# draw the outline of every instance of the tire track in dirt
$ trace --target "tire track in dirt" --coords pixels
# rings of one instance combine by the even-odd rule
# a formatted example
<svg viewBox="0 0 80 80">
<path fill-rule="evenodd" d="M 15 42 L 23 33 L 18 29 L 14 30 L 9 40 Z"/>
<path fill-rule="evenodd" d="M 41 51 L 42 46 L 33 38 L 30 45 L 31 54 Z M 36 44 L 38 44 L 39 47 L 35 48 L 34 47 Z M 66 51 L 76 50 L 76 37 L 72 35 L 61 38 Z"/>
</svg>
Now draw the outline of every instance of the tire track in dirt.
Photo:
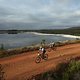
<svg viewBox="0 0 80 80">
<path fill-rule="evenodd" d="M 39 51 L 36 51 L 25 53 L 18 55 L 7 58 L 0 59 L 0 64 L 2 64 L 4 68 L 5 74 L 5 76 L 6 80 L 26 80 L 26 78 L 28 78 L 32 76 L 32 75 L 36 75 L 47 71 L 53 68 L 55 69 L 57 67 L 55 66 L 62 62 L 64 62 L 71 59 L 72 58 L 79 56 L 80 56 L 80 44 L 69 44 L 71 45 L 67 45 L 59 47 L 58 47 L 56 51 L 53 51 L 53 50 L 49 52 L 48 53 L 48 48 L 47 50 L 48 56 L 49 54 L 49 59 L 46 61 L 42 60 L 41 63 L 37 64 L 35 63 L 35 59 L 37 55 L 37 52 Z"/>
</svg>

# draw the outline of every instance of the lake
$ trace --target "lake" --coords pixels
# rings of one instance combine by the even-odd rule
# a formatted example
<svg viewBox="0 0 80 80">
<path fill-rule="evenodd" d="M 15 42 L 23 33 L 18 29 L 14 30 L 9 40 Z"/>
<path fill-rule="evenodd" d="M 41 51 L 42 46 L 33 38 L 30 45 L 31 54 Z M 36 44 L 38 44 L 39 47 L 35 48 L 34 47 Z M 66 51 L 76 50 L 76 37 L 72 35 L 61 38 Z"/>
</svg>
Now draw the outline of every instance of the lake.
<svg viewBox="0 0 80 80">
<path fill-rule="evenodd" d="M 67 40 L 70 40 L 75 39 L 73 35 L 73 37 L 68 36 L 70 35 L 66 35 L 52 34 L 45 34 L 33 32 L 28 32 L 24 33 L 12 34 L 0 34 L 0 45 L 3 44 L 6 50 L 7 49 L 16 48 L 21 47 L 33 45 L 38 44 L 44 39 L 46 40 L 46 43 L 49 43 L 54 41 L 55 42 Z"/>
</svg>

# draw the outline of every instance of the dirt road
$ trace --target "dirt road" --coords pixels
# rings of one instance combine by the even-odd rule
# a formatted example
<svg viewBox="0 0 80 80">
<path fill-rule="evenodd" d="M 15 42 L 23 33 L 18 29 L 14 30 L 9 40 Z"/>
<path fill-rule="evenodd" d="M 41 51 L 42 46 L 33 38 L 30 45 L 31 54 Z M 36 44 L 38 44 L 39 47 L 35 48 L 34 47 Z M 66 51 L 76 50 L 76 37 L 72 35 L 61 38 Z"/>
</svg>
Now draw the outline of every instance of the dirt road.
<svg viewBox="0 0 80 80">
<path fill-rule="evenodd" d="M 2 59 L 0 59 L 0 64 L 2 64 L 4 69 L 5 74 L 4 76 L 6 80 L 27 80 L 27 78 L 32 77 L 30 76 L 38 74 L 44 72 L 45 72 L 53 68 L 54 70 L 58 64 L 66 61 L 70 59 L 75 57 L 80 56 L 80 45 L 79 43 L 77 44 L 72 44 L 59 47 L 58 47 L 56 51 L 51 50 L 50 53 L 47 48 L 47 50 L 48 56 L 49 54 L 49 59 L 46 61 L 42 60 L 41 63 L 37 64 L 35 63 L 35 59 L 37 55 L 37 51 L 29 52 L 14 56 Z"/>
</svg>

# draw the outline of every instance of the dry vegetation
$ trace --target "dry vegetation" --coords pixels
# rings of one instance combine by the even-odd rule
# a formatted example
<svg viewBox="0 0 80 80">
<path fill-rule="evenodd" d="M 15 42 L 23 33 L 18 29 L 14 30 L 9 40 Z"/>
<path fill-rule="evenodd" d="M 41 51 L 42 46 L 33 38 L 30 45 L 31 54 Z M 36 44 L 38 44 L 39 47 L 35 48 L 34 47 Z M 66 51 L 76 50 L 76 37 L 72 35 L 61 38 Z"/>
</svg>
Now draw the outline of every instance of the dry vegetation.
<svg viewBox="0 0 80 80">
<path fill-rule="evenodd" d="M 21 48 L 19 48 L 8 50 L 1 49 L 0 52 L 0 58 L 6 57 L 14 55 L 21 54 L 25 52 L 34 51 L 39 49 L 40 45 L 41 45 L 43 44 L 39 44 L 34 46 L 29 46 Z M 56 48 L 57 47 L 66 45 L 71 44 L 80 43 L 80 40 L 67 40 L 65 41 L 60 41 L 55 43 Z M 49 44 L 42 45 L 46 48 L 49 48 L 50 46 L 50 44 Z"/>
<path fill-rule="evenodd" d="M 32 79 L 37 80 L 80 80 L 80 57 L 73 59 L 66 63 L 61 63 L 57 66 L 55 70 L 51 70 L 47 72 L 40 74 L 39 74 L 35 76 L 31 76 L 33 77 L 28 80 L 34 80 Z"/>
</svg>

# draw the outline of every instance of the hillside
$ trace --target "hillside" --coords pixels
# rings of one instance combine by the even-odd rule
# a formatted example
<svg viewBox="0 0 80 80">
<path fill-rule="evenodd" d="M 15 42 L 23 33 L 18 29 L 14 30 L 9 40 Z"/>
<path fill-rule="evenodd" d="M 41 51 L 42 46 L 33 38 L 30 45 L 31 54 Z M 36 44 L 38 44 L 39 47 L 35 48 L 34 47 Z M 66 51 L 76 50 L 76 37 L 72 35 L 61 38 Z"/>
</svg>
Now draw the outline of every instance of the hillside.
<svg viewBox="0 0 80 80">
<path fill-rule="evenodd" d="M 40 60 L 42 61 L 38 64 L 35 63 L 35 60 L 37 56 L 38 51 L 37 50 L 29 52 L 25 52 L 24 54 L 17 55 L 11 56 L 13 57 L 8 57 L 0 59 L 0 64 L 5 68 L 3 68 L 4 70 L 3 71 L 5 72 L 3 76 L 5 80 L 30 80 L 30 78 L 33 76 L 35 76 L 42 73 L 52 70 L 52 69 L 55 70 L 58 65 L 58 64 L 62 63 L 67 62 L 72 59 L 78 57 L 80 57 L 80 52 L 79 54 L 80 50 L 80 45 L 79 43 L 77 44 L 71 44 L 59 47 L 58 46 L 56 51 L 53 50 L 49 51 L 49 49 L 47 49 L 48 59 L 47 61 L 43 60 Z M 32 78 L 31 80 L 34 80 Z M 35 79 L 38 80 L 40 79 Z M 47 80 L 46 78 L 45 80 Z"/>
<path fill-rule="evenodd" d="M 80 37 L 80 27 L 71 27 L 73 28 L 61 29 L 47 29 L 35 30 L 0 30 L 0 34 L 8 33 L 9 34 L 15 34 L 23 32 L 37 32 L 51 34 L 66 34 L 75 35 L 79 35 Z"/>
</svg>

